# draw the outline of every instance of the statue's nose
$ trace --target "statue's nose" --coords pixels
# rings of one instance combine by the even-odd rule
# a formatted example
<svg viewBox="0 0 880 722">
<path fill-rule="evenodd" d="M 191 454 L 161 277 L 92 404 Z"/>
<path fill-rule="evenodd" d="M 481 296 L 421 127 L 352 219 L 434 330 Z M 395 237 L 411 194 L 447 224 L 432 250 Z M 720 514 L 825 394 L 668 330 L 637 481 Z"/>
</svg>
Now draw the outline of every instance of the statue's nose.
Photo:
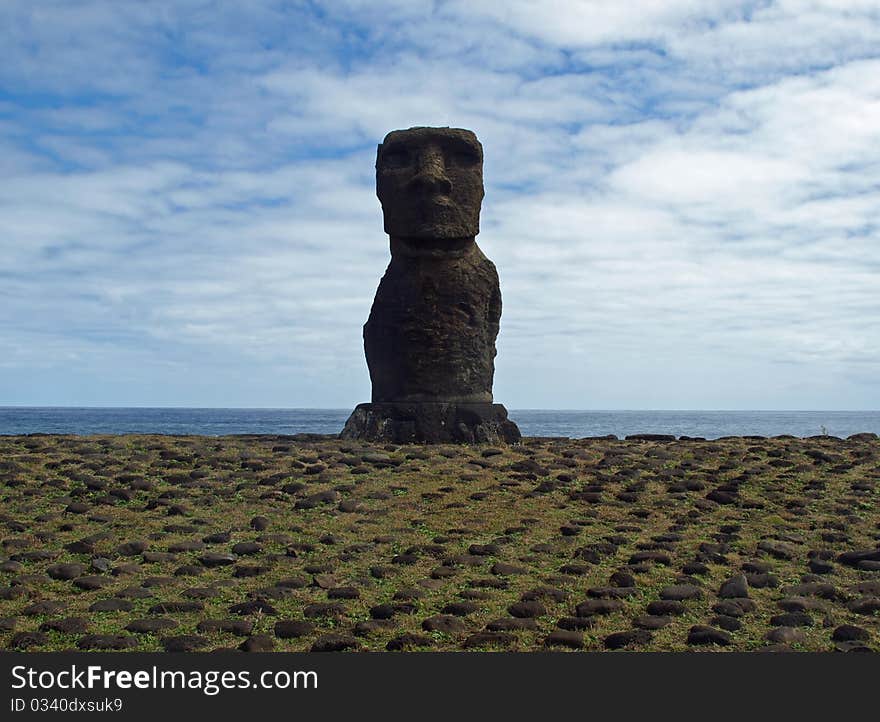
<svg viewBox="0 0 880 722">
<path fill-rule="evenodd" d="M 419 155 L 418 164 L 418 171 L 409 184 L 411 188 L 425 192 L 447 195 L 452 191 L 452 183 L 447 175 L 443 155 L 439 149 L 429 148 Z"/>
</svg>

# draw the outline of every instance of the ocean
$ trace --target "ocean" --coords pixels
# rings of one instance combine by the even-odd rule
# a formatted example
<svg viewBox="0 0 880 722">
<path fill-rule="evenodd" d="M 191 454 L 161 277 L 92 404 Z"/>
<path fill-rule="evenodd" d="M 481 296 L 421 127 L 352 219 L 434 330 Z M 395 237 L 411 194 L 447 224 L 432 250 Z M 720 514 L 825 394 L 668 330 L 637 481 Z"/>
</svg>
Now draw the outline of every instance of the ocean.
<svg viewBox="0 0 880 722">
<path fill-rule="evenodd" d="M 880 433 L 880 411 L 696 411 L 662 410 L 575 411 L 571 410 L 510 410 L 509 414 L 525 436 L 551 436 L 577 438 L 613 434 L 619 437 L 639 433 L 658 433 L 712 438 L 748 435 L 770 436 L 786 434 L 802 437 L 823 434 L 842 437 L 861 432 Z M 336 434 L 341 430 L 352 409 L 274 409 L 54 407 L 0 407 L 0 435 L 11 435 L 38 433 L 61 434 L 190 434 L 214 436 L 232 434 L 273 434 L 284 435 L 300 433 Z"/>
</svg>

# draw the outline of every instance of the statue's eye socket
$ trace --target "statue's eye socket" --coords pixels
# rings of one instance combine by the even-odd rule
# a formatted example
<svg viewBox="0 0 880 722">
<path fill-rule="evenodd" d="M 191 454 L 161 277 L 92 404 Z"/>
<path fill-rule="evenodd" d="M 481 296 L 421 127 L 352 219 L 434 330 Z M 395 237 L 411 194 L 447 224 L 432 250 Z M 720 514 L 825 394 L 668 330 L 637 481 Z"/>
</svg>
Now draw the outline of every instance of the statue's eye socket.
<svg viewBox="0 0 880 722">
<path fill-rule="evenodd" d="M 480 159 L 476 153 L 469 151 L 455 151 L 450 156 L 448 162 L 452 165 L 458 167 L 471 167 L 478 164 Z"/>
<path fill-rule="evenodd" d="M 393 168 L 402 168 L 408 166 L 410 163 L 410 155 L 406 150 L 400 149 L 394 149 L 383 154 L 383 163 L 386 167 Z"/>
</svg>

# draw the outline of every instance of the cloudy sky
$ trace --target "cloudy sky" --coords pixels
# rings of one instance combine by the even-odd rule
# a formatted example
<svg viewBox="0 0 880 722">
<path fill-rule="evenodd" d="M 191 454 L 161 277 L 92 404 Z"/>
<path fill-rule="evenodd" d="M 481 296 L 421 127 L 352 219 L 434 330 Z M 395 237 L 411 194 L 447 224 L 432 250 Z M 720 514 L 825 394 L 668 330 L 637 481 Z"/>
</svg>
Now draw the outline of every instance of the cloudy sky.
<svg viewBox="0 0 880 722">
<path fill-rule="evenodd" d="M 360 330 L 389 257 L 374 185 L 375 146 L 389 130 L 422 124 L 473 128 L 484 145 L 486 188 L 479 245 L 499 268 L 504 306 L 496 365 L 495 398 L 511 408 L 650 409 L 878 409 L 880 400 L 880 4 L 875 0 L 435 0 L 2 0 L 0 15 L 0 404 L 348 407 L 370 398 Z"/>
</svg>

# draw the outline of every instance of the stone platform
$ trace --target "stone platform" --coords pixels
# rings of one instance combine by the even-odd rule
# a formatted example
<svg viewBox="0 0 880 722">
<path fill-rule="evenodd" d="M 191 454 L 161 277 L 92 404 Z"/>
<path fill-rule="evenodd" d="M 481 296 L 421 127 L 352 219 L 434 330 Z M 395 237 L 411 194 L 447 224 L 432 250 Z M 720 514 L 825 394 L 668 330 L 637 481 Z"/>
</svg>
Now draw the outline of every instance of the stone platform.
<svg viewBox="0 0 880 722">
<path fill-rule="evenodd" d="M 355 439 L 403 444 L 410 443 L 475 443 L 508 444 L 520 442 L 521 434 L 516 424 L 509 420 L 506 408 L 502 404 L 489 403 L 427 402 L 384 402 L 359 404 L 353 411 L 340 435 L 340 439 Z"/>
</svg>

